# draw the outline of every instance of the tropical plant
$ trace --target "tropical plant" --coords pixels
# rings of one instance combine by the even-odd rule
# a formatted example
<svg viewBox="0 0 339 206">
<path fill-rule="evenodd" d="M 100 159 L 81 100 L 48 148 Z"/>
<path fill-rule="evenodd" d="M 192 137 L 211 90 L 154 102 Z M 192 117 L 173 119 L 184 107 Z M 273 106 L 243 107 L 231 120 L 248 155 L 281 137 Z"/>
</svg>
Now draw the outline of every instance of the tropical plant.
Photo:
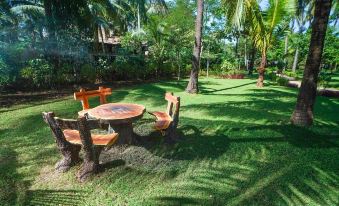
<svg viewBox="0 0 339 206">
<path fill-rule="evenodd" d="M 317 89 L 318 76 L 320 68 L 327 27 L 328 22 L 331 9 L 332 0 L 315 0 L 315 6 L 314 19 L 312 23 L 312 31 L 310 44 L 309 51 L 307 59 L 303 77 L 301 85 L 299 92 L 296 106 L 291 118 L 292 123 L 296 125 L 305 126 L 309 126 L 313 124 L 313 110 L 315 102 Z"/>
<path fill-rule="evenodd" d="M 256 47 L 261 53 L 261 61 L 260 66 L 258 70 L 259 75 L 257 83 L 257 87 L 263 87 L 264 76 L 266 63 L 267 59 L 267 53 L 268 49 L 272 46 L 273 39 L 276 32 L 281 32 L 281 25 L 284 21 L 284 16 L 288 16 L 287 14 L 292 11 L 293 8 L 289 0 L 269 0 L 267 7 L 262 9 L 256 0 L 250 0 L 228 1 L 223 1 L 225 7 L 227 7 L 226 14 L 228 18 L 234 25 L 240 29 L 245 23 L 250 26 L 249 32 L 252 39 Z"/>
<path fill-rule="evenodd" d="M 296 45 L 294 58 L 292 67 L 292 71 L 295 72 L 298 64 L 299 55 L 299 48 L 302 41 L 300 40 L 307 27 L 306 26 L 308 22 L 311 22 L 313 15 L 312 13 L 314 5 L 314 0 L 296 0 L 294 1 L 295 13 L 294 17 L 292 20 L 292 30 L 296 30 L 299 38 L 296 39 Z"/>
</svg>

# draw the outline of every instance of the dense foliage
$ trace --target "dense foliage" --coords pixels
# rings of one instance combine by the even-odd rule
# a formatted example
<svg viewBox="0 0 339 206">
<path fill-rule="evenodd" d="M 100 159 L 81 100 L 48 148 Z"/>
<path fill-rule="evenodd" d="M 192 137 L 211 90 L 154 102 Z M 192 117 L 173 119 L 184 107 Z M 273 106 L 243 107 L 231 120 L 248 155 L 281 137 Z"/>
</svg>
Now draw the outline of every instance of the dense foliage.
<svg viewBox="0 0 339 206">
<path fill-rule="evenodd" d="M 18 1 L 4 0 L 0 4 L 0 88 L 52 88 L 64 85 L 87 83 L 96 83 L 104 81 L 148 79 L 166 77 L 185 77 L 191 68 L 191 59 L 194 42 L 194 25 L 196 10 L 195 2 L 182 0 L 171 1 L 153 0 L 104 1 L 94 0 L 84 0 L 68 1 L 34 0 Z M 279 72 L 283 70 L 297 72 L 303 70 L 309 46 L 310 34 L 309 24 L 312 20 L 312 1 L 303 5 L 302 9 L 297 6 L 291 9 L 291 3 L 299 1 L 283 1 L 276 5 L 272 2 L 267 6 L 257 1 L 248 1 L 247 7 L 239 8 L 239 3 L 219 0 L 205 0 L 205 6 L 200 69 L 200 75 L 222 75 L 226 73 L 251 73 L 263 63 L 262 52 L 266 53 L 265 67 L 275 67 Z M 337 23 L 338 5 L 334 4 L 326 39 L 322 67 L 327 73 L 337 69 L 339 60 L 337 53 L 339 46 Z M 106 39 L 113 37 L 118 39 L 116 43 L 108 43 Z M 278 18 L 272 19 L 272 15 Z"/>
</svg>

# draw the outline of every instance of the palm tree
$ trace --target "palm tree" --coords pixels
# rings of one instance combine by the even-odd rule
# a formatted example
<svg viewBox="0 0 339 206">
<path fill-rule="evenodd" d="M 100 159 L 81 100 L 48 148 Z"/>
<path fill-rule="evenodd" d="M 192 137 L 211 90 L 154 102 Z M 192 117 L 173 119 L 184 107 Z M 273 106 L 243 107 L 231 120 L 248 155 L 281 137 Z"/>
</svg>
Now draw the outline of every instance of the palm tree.
<svg viewBox="0 0 339 206">
<path fill-rule="evenodd" d="M 203 19 L 204 1 L 202 0 L 197 0 L 197 13 L 195 27 L 195 41 L 193 50 L 192 65 L 192 71 L 191 69 L 190 79 L 186 88 L 186 92 L 191 93 L 198 93 L 199 89 L 198 88 L 198 84 L 199 64 L 200 62 L 201 44 L 202 29 L 203 23 Z"/>
<path fill-rule="evenodd" d="M 246 0 L 230 1 L 224 0 L 224 5 L 227 9 L 227 17 L 234 25 L 240 29 L 242 29 L 243 23 L 246 21 L 250 26 L 250 36 L 251 36 L 255 46 L 261 53 L 261 61 L 260 66 L 258 69 L 259 76 L 257 82 L 257 87 L 263 87 L 264 76 L 266 63 L 267 59 L 267 51 L 272 45 L 274 39 L 274 35 L 279 25 L 287 14 L 292 11 L 291 2 L 288 0 L 269 0 L 268 7 L 262 10 L 256 0 Z"/>
<path fill-rule="evenodd" d="M 295 0 L 295 5 L 296 11 L 294 16 L 296 17 L 292 20 L 293 22 L 293 26 L 296 25 L 297 27 L 297 31 L 299 35 L 302 35 L 303 33 L 306 29 L 306 23 L 310 21 L 312 16 L 311 12 L 312 10 L 313 0 Z M 298 46 L 299 42 L 297 42 L 297 46 L 295 50 L 295 54 L 292 67 L 292 71 L 295 72 L 298 64 L 299 54 L 299 48 Z"/>
<path fill-rule="evenodd" d="M 318 77 L 321 61 L 324 44 L 326 33 L 331 7 L 332 0 L 316 0 L 315 5 L 314 18 L 312 24 L 312 29 L 311 38 L 308 55 L 306 62 L 304 73 L 301 85 L 299 92 L 296 106 L 291 118 L 292 124 L 303 126 L 308 126 L 312 125 L 313 121 L 313 110 L 316 98 L 317 84 Z"/>
</svg>

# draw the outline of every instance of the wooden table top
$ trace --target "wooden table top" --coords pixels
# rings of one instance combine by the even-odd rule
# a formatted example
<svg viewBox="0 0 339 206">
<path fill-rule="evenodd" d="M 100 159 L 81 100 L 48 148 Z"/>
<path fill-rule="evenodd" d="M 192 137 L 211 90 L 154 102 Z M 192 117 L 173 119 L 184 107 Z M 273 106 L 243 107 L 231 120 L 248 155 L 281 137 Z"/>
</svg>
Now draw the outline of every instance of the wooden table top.
<svg viewBox="0 0 339 206">
<path fill-rule="evenodd" d="M 143 115 L 145 111 L 145 107 L 141 105 L 129 103 L 107 103 L 109 104 L 104 104 L 88 110 L 88 114 L 89 116 L 97 119 L 106 120 L 129 120 L 131 121 L 135 119 L 139 118 Z"/>
</svg>

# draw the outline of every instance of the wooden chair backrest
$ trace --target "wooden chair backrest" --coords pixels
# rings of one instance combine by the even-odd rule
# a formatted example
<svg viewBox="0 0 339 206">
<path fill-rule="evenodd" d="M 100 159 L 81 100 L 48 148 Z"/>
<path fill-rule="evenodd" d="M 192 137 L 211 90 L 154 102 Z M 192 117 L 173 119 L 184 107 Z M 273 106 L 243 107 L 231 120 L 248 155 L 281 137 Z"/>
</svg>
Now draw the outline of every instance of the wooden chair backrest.
<svg viewBox="0 0 339 206">
<path fill-rule="evenodd" d="M 180 102 L 180 97 L 174 96 L 172 92 L 168 92 L 165 94 L 165 98 L 168 102 L 166 113 L 172 117 L 173 121 L 174 122 L 178 121 L 179 116 Z"/>
<path fill-rule="evenodd" d="M 100 97 L 100 104 L 104 104 L 107 103 L 106 98 L 107 95 L 111 95 L 112 93 L 112 92 L 111 88 L 99 87 L 99 89 L 97 90 L 93 90 L 87 91 L 84 89 L 80 89 L 80 91 L 74 93 L 74 99 L 76 100 L 80 100 L 82 104 L 83 110 L 89 109 L 90 107 L 88 100 L 89 98 L 94 97 Z"/>
<path fill-rule="evenodd" d="M 79 117 L 77 120 L 73 119 L 63 119 L 55 116 L 53 112 L 44 112 L 42 113 L 43 119 L 50 127 L 57 141 L 57 144 L 68 144 L 65 142 L 67 142 L 65 137 L 63 133 L 63 130 L 68 129 L 77 130 L 81 133 L 79 134 L 86 133 L 86 135 L 82 135 L 90 138 L 91 140 L 90 131 L 90 130 L 95 129 L 101 128 L 102 129 L 107 129 L 108 125 L 104 123 L 103 123 L 99 120 L 87 120 L 85 116 Z"/>
</svg>

